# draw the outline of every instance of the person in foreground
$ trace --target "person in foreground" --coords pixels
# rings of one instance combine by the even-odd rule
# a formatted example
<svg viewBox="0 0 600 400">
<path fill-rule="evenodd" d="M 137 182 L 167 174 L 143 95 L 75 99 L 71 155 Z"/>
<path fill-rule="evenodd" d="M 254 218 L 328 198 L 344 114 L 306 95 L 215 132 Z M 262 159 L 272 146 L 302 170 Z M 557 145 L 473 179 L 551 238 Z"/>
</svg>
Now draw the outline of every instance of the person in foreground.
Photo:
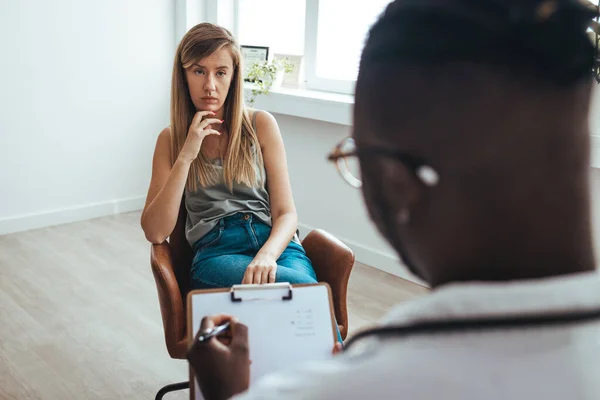
<svg viewBox="0 0 600 400">
<path fill-rule="evenodd" d="M 195 254 L 190 277 L 192 289 L 204 289 L 228 287 L 237 284 L 284 282 L 293 283 L 316 283 L 316 274 L 297 236 L 297 217 L 290 184 L 283 141 L 277 123 L 270 113 L 246 108 L 243 101 L 242 57 L 238 44 L 229 31 L 213 24 L 203 23 L 193 27 L 182 39 L 175 54 L 171 93 L 171 124 L 159 134 L 154 155 L 151 181 L 141 221 L 147 240 L 158 244 L 164 242 L 174 229 L 182 205 L 187 210 L 186 237 Z"/>
<path fill-rule="evenodd" d="M 397 306 L 382 322 L 382 326 L 410 326 L 436 321 L 480 320 L 486 319 L 509 320 L 515 316 L 573 315 L 600 310 L 600 287 L 592 247 L 588 180 L 589 162 L 589 116 L 593 49 L 584 29 L 592 15 L 576 1 L 395 0 L 372 28 L 362 54 L 356 91 L 353 138 L 332 152 L 333 161 L 358 156 L 364 197 L 373 221 L 409 267 L 433 288 L 429 295 Z M 230 345 L 214 340 L 190 347 L 189 360 L 207 400 L 223 399 L 238 395 L 236 399 L 444 399 L 531 400 L 600 399 L 600 320 L 593 318 L 559 323 L 445 331 L 367 336 L 328 361 L 271 374 L 249 387 L 249 353 L 246 327 L 233 319 Z M 203 329 L 233 317 L 205 317 Z M 341 167 L 346 180 L 358 186 L 359 180 Z"/>
</svg>

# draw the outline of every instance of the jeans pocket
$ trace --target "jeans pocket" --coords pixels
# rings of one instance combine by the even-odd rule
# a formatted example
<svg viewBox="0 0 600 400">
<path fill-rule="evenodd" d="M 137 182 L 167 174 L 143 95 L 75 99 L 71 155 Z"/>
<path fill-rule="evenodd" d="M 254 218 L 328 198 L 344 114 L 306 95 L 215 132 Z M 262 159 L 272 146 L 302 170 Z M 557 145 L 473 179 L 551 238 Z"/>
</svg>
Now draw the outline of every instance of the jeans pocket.
<svg viewBox="0 0 600 400">
<path fill-rule="evenodd" d="M 218 228 L 212 230 L 199 240 L 196 246 L 196 251 L 200 251 L 210 247 L 215 246 L 219 242 L 221 238 L 223 233 L 223 229 Z"/>
</svg>

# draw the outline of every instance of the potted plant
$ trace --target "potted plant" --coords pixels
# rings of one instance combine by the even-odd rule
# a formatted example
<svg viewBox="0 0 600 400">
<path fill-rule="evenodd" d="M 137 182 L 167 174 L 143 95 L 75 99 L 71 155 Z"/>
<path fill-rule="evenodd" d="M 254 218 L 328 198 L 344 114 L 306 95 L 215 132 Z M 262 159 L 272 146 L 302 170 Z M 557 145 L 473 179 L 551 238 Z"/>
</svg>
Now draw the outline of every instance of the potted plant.
<svg viewBox="0 0 600 400">
<path fill-rule="evenodd" d="M 286 59 L 277 59 L 271 62 L 259 62 L 252 64 L 248 70 L 247 76 L 247 80 L 255 84 L 251 91 L 251 95 L 247 102 L 248 105 L 252 107 L 257 97 L 262 94 L 268 94 L 272 87 L 276 88 L 280 86 L 283 80 L 284 74 L 292 71 L 292 64 Z"/>
</svg>

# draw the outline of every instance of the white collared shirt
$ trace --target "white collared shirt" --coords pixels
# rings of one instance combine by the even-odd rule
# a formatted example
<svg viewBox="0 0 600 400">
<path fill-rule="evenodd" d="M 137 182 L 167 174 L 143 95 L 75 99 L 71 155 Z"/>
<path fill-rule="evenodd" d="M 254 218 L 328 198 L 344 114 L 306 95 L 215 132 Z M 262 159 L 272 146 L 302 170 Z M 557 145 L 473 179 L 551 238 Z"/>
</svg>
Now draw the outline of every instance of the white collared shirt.
<svg viewBox="0 0 600 400">
<path fill-rule="evenodd" d="M 235 400 L 305 399 L 318 400 L 344 399 L 469 400 L 600 400 L 600 320 L 590 322 L 550 327 L 514 328 L 482 332 L 462 332 L 381 339 L 366 339 L 330 361 L 305 365 L 265 377 Z M 594 272 L 541 280 L 504 283 L 478 283 L 446 285 L 421 298 L 400 304 L 384 319 L 383 324 L 408 324 L 422 321 L 454 318 L 485 317 L 579 310 L 600 309 L 600 276 Z"/>
</svg>

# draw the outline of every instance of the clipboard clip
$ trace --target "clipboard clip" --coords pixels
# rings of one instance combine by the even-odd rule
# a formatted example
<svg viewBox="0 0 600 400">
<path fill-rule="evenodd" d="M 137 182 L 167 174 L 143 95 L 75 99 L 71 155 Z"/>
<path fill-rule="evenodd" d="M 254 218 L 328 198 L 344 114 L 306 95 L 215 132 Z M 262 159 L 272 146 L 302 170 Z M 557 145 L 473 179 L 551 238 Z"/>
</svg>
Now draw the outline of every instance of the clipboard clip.
<svg viewBox="0 0 600 400">
<path fill-rule="evenodd" d="M 282 283 L 262 284 L 255 284 L 233 285 L 230 290 L 231 300 L 233 302 L 240 302 L 245 300 L 235 294 L 240 294 L 243 292 L 253 291 L 278 290 L 282 290 L 287 289 L 287 293 L 281 297 L 281 300 L 284 301 L 292 300 L 293 295 L 293 291 L 291 283 L 286 282 L 280 282 Z M 253 300 L 276 300 L 279 298 L 265 297 L 253 297 L 250 299 L 246 299 L 246 301 Z"/>
</svg>

